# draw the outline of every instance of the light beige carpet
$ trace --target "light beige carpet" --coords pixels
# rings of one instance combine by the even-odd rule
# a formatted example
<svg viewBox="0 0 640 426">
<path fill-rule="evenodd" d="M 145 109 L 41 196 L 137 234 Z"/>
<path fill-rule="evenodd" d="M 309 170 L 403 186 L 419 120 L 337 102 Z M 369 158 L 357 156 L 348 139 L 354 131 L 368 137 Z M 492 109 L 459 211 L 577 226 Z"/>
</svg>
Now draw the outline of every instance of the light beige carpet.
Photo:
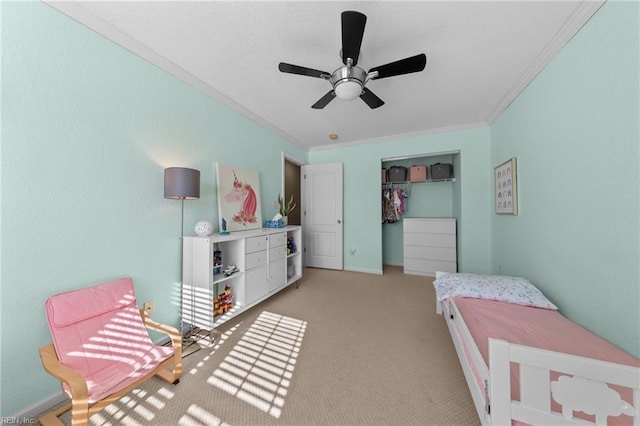
<svg viewBox="0 0 640 426">
<path fill-rule="evenodd" d="M 184 358 L 184 372 L 179 385 L 169 385 L 155 378 L 117 403 L 91 418 L 92 425 L 441 425 L 478 425 L 478 419 L 443 318 L 435 315 L 435 296 L 431 278 L 404 275 L 400 267 L 386 267 L 383 275 L 306 268 L 298 289 L 293 285 L 221 327 L 222 336 L 211 346 Z M 66 414 L 62 419 L 69 425 L 69 418 Z"/>
</svg>

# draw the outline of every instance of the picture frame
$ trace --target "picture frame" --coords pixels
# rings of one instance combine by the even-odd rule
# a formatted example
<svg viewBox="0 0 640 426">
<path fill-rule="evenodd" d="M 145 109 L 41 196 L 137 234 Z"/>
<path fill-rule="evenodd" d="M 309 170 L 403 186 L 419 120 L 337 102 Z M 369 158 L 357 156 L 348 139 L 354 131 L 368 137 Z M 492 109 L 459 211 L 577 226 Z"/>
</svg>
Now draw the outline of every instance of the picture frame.
<svg viewBox="0 0 640 426">
<path fill-rule="evenodd" d="M 226 231 L 236 231 L 262 228 L 262 220 L 260 202 L 260 184 L 258 172 L 251 170 L 222 163 L 216 163 L 218 208 L 221 225 L 226 223 Z"/>
<path fill-rule="evenodd" d="M 515 156 L 494 168 L 495 196 L 495 210 L 496 214 L 505 214 L 518 215 L 518 210 L 517 174 L 517 162 Z"/>
</svg>

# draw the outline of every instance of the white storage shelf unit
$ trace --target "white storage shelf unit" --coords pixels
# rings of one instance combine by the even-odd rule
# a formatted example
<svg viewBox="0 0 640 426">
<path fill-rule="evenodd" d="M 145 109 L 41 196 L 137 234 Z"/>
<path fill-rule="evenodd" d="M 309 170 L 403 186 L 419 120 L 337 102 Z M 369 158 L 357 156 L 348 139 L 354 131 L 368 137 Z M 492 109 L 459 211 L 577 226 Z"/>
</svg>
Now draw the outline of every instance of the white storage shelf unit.
<svg viewBox="0 0 640 426">
<path fill-rule="evenodd" d="M 300 226 L 288 226 L 283 228 L 264 228 L 255 230 L 234 232 L 225 236 L 215 234 L 208 236 L 184 236 L 183 273 L 182 316 L 183 322 L 205 329 L 210 330 L 302 278 L 302 257 L 299 249 L 302 245 L 302 234 Z M 230 289 L 232 294 L 233 307 L 222 314 L 214 316 L 214 301 L 224 290 L 227 285 Z M 238 271 L 228 276 L 224 276 L 223 271 L 231 265 L 235 265 Z M 288 252 L 288 239 L 292 239 L 296 248 L 296 252 Z M 220 252 L 222 264 L 218 267 L 214 262 L 217 250 Z M 296 271 L 288 277 L 287 270 Z"/>
<path fill-rule="evenodd" d="M 403 218 L 403 241 L 404 273 L 408 274 L 430 276 L 435 277 L 435 271 L 450 272 L 457 272 L 456 231 L 456 220 L 452 218 Z"/>
</svg>

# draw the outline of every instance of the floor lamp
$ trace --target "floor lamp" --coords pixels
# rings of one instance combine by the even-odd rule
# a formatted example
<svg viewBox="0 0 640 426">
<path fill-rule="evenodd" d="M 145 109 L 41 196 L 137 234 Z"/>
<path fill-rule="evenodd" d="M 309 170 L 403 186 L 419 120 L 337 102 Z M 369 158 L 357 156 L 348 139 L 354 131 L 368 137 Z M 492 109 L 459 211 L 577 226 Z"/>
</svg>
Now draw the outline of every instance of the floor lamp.
<svg viewBox="0 0 640 426">
<path fill-rule="evenodd" d="M 180 333 L 183 334 L 184 292 L 184 284 L 182 279 L 183 273 L 184 250 L 183 246 L 184 228 L 184 200 L 188 200 L 199 199 L 200 191 L 200 171 L 194 169 L 178 167 L 165 168 L 164 175 L 164 197 L 167 199 L 177 199 L 181 201 L 181 215 L 180 260 Z M 191 321 L 189 330 L 183 338 L 183 357 L 201 349 L 194 338 L 192 333 L 195 320 L 195 292 L 191 288 Z M 191 347 L 189 351 L 186 350 Z"/>
</svg>

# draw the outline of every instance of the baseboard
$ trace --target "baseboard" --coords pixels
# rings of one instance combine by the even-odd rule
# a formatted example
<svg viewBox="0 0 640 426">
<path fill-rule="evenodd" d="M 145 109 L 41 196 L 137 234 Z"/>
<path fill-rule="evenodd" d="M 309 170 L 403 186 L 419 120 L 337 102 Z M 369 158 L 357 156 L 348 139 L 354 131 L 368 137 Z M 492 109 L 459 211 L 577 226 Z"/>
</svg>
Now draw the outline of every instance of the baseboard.
<svg viewBox="0 0 640 426">
<path fill-rule="evenodd" d="M 346 271 L 355 272 L 369 273 L 371 274 L 382 275 L 383 273 L 382 269 L 377 270 L 373 269 L 357 268 L 346 268 L 345 266 L 344 270 Z"/>
<path fill-rule="evenodd" d="M 54 407 L 68 400 L 67 396 L 61 389 L 60 391 L 33 404 L 16 413 L 8 417 L 15 419 L 35 419 L 40 415 L 50 410 Z"/>
</svg>

